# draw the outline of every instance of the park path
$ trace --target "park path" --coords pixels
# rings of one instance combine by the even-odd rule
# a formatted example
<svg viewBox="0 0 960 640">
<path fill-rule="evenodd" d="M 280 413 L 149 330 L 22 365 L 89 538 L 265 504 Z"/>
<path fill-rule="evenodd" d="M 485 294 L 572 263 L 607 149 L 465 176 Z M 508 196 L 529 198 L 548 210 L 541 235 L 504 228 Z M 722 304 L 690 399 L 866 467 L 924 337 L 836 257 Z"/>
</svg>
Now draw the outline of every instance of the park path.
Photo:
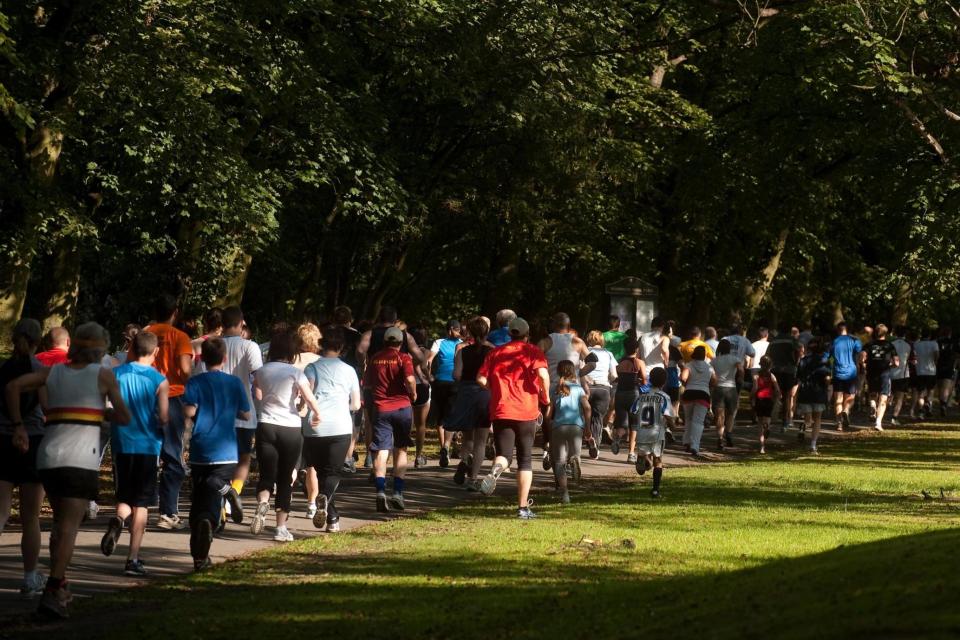
<svg viewBox="0 0 960 640">
<path fill-rule="evenodd" d="M 170 532 L 149 525 L 141 556 L 150 574 L 149 578 L 130 578 L 122 574 L 128 537 L 125 532 L 113 557 L 107 558 L 100 553 L 99 544 L 108 519 L 114 512 L 113 507 L 103 507 L 95 520 L 84 523 L 79 534 L 69 576 L 74 597 L 87 598 L 142 584 L 150 580 L 186 574 L 192 570 L 188 530 Z M 409 471 L 405 494 L 406 516 L 483 499 L 477 494 L 467 492 L 452 482 L 455 465 L 442 470 L 434 459 L 425 469 Z M 10 525 L 0 538 L 0 623 L 30 612 L 36 607 L 35 601 L 20 599 L 18 591 L 22 576 L 19 545 L 19 526 Z M 376 512 L 373 493 L 363 469 L 345 478 L 338 493 L 337 503 L 343 532 L 397 517 Z M 722 454 L 712 451 L 715 438 L 711 429 L 704 434 L 702 459 L 696 460 L 685 454 L 679 444 L 670 446 L 663 459 L 667 468 L 730 460 L 756 454 L 758 449 L 757 427 L 746 424 L 737 424 L 737 445 Z M 279 544 L 272 540 L 272 516 L 268 516 L 267 526 L 259 538 L 252 536 L 247 525 L 228 523 L 224 532 L 212 543 L 211 558 L 218 563 Z M 627 477 L 637 478 L 633 465 L 627 463 L 625 452 L 614 457 L 605 444 L 598 460 L 584 459 L 583 472 L 585 479 Z M 289 528 L 296 538 L 326 534 L 314 528 L 305 515 L 306 501 L 301 491 L 295 494 Z M 538 454 L 534 459 L 534 496 L 553 492 L 552 473 L 542 471 Z M 771 450 L 797 449 L 796 430 L 791 430 L 785 436 L 773 435 Z M 47 553 L 50 519 L 42 521 L 44 551 L 41 555 L 41 570 L 46 574 Z M 507 474 L 496 493 L 507 499 L 514 495 L 515 485 Z M 253 487 L 247 486 L 243 496 L 248 518 L 254 503 Z M 824 438 L 849 437 L 825 429 Z M 186 490 L 181 496 L 182 507 L 187 494 Z M 156 517 L 152 509 L 150 523 Z"/>
</svg>

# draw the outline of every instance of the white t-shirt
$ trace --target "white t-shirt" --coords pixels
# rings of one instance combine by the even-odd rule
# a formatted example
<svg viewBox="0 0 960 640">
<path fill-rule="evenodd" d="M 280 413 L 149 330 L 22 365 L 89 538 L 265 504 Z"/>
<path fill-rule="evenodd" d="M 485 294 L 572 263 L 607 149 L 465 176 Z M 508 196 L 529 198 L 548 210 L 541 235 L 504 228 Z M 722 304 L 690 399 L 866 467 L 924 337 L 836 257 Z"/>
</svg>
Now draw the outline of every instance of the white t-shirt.
<svg viewBox="0 0 960 640">
<path fill-rule="evenodd" d="M 731 353 L 718 356 L 712 362 L 712 366 L 717 377 L 717 387 L 736 388 L 736 378 L 737 366 L 741 361 L 737 355 Z"/>
<path fill-rule="evenodd" d="M 766 353 L 769 346 L 769 341 L 765 339 L 752 343 L 755 354 L 753 357 L 751 365 L 751 370 L 760 370 L 760 360 Z"/>
<path fill-rule="evenodd" d="M 612 353 L 605 349 L 600 347 L 592 347 L 588 350 L 598 358 L 595 369 L 586 375 L 591 385 L 609 387 L 611 386 L 611 380 L 617 379 L 616 368 L 617 364 L 616 359 Z"/>
<path fill-rule="evenodd" d="M 301 420 L 297 407 L 297 401 L 300 395 L 299 384 L 308 382 L 303 373 L 291 364 L 280 362 L 269 362 L 254 374 L 257 387 L 262 391 L 262 399 L 260 409 L 260 422 L 287 427 L 301 427 Z"/>
<path fill-rule="evenodd" d="M 928 340 L 921 340 L 914 344 L 914 351 L 916 358 L 916 370 L 917 376 L 936 376 L 936 363 L 939 353 L 939 347 L 936 341 Z"/>
<path fill-rule="evenodd" d="M 641 340 L 642 358 L 646 366 L 648 374 L 653 368 L 663 368 L 665 365 L 660 347 L 660 343 L 663 336 L 662 332 L 658 331 L 652 331 L 642 335 Z"/>
<path fill-rule="evenodd" d="M 897 338 L 892 343 L 897 352 L 901 364 L 891 370 L 891 379 L 902 379 L 909 378 L 909 368 L 908 361 L 911 350 L 911 346 L 907 341 L 902 338 Z"/>
<path fill-rule="evenodd" d="M 713 374 L 713 370 L 710 364 L 705 361 L 697 360 L 691 360 L 685 367 L 690 371 L 685 387 L 686 390 L 702 391 L 709 394 L 710 390 L 710 381 Z"/>
<path fill-rule="evenodd" d="M 355 369 L 338 358 L 321 358 L 307 367 L 305 374 L 314 389 L 314 395 L 320 408 L 321 424 L 317 427 L 311 427 L 309 421 L 305 422 L 303 431 L 304 437 L 322 437 L 353 434 L 353 421 L 350 411 L 351 398 L 353 393 L 359 394 L 359 382 Z"/>
<path fill-rule="evenodd" d="M 252 375 L 263 366 L 262 354 L 257 344 L 240 336 L 228 336 L 222 338 L 226 345 L 226 356 L 222 372 L 235 376 L 241 381 L 248 396 L 248 401 L 250 408 L 255 406 L 252 393 Z M 256 412 L 251 410 L 249 419 L 245 420 L 237 419 L 235 424 L 236 428 L 249 429 L 256 429 L 257 423 Z"/>
</svg>

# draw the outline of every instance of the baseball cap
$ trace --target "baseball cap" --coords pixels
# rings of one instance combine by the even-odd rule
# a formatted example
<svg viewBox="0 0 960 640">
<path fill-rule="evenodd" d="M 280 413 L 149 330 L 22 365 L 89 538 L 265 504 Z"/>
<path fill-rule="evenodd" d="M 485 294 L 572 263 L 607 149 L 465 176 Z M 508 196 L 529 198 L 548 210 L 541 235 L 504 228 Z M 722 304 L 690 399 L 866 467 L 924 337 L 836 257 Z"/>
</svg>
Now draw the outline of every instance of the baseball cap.
<svg viewBox="0 0 960 640">
<path fill-rule="evenodd" d="M 401 343 L 403 340 L 403 332 L 398 328 L 394 327 L 390 327 L 385 331 L 384 338 L 384 342 L 392 342 Z"/>
<path fill-rule="evenodd" d="M 42 329 L 40 323 L 36 320 L 29 318 L 23 318 L 18 321 L 13 330 L 13 336 L 23 336 L 32 344 L 39 344 L 42 334 Z"/>
<path fill-rule="evenodd" d="M 510 334 L 517 336 L 524 336 L 529 335 L 530 328 L 528 323 L 523 318 L 517 317 L 510 321 L 508 326 Z"/>
</svg>

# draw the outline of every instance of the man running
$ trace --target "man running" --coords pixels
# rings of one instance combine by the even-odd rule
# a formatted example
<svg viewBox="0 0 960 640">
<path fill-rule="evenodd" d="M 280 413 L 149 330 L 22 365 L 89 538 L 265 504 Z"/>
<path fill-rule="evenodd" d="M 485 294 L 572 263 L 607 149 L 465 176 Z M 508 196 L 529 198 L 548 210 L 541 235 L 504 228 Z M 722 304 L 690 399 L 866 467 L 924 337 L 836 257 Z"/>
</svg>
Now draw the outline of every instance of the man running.
<svg viewBox="0 0 960 640">
<path fill-rule="evenodd" d="M 777 381 L 781 396 L 781 402 L 782 420 L 781 433 L 792 423 L 794 417 L 798 387 L 797 369 L 803 348 L 797 339 L 793 337 L 790 324 L 782 321 L 778 327 L 777 335 L 768 343 L 766 354 L 771 358 L 772 364 L 771 370 Z"/>
<path fill-rule="evenodd" d="M 456 352 L 462 343 L 460 321 L 453 319 L 447 323 L 445 337 L 434 341 L 431 347 L 426 367 L 429 371 L 433 366 L 434 372 L 434 379 L 431 386 L 431 396 L 432 410 L 438 430 L 441 460 L 449 464 L 449 450 L 455 431 L 445 432 L 444 428 L 445 420 L 451 406 L 455 389 L 454 368 Z M 418 433 L 417 450 L 414 467 L 425 466 L 426 460 L 422 455 L 423 442 Z"/>
<path fill-rule="evenodd" d="M 503 309 L 498 311 L 495 317 L 497 327 L 487 335 L 487 341 L 495 347 L 501 346 L 510 342 L 509 323 L 517 317 L 516 313 L 509 309 Z"/>
<path fill-rule="evenodd" d="M 910 368 L 909 363 L 912 353 L 912 345 L 906 340 L 907 328 L 903 326 L 895 327 L 895 337 L 892 343 L 899 359 L 899 364 L 891 372 L 892 384 L 892 395 L 893 413 L 890 425 L 897 426 L 904 401 L 910 385 Z"/>
<path fill-rule="evenodd" d="M 713 326 L 707 326 L 704 330 L 704 343 L 715 353 L 719 345 L 718 332 Z"/>
<path fill-rule="evenodd" d="M 57 364 L 65 364 L 68 360 L 68 352 L 70 345 L 70 335 L 68 330 L 63 326 L 51 328 L 46 336 L 50 345 L 49 349 L 36 354 L 37 361 L 44 367 L 51 367 Z"/>
<path fill-rule="evenodd" d="M 385 512 L 389 510 L 386 492 L 386 470 L 388 458 L 393 453 L 393 492 L 389 503 L 392 508 L 402 511 L 405 507 L 403 497 L 405 471 L 407 464 L 407 448 L 413 443 L 410 436 L 413 419 L 412 405 L 417 395 L 413 361 L 411 355 L 400 350 L 406 335 L 397 327 L 388 327 L 383 334 L 383 348 L 370 357 L 364 380 L 364 389 L 373 402 L 374 417 L 370 450 L 375 456 L 373 460 L 376 490 L 376 507 L 378 512 Z"/>
<path fill-rule="evenodd" d="M 715 348 L 710 345 L 705 341 L 701 339 L 701 331 L 699 327 L 695 326 L 690 329 L 688 340 L 681 343 L 679 348 L 684 364 L 689 363 L 693 358 L 693 353 L 696 348 L 700 346 L 705 346 L 706 360 L 708 362 L 715 358 Z"/>
<path fill-rule="evenodd" d="M 938 337 L 937 342 L 939 350 L 936 369 L 937 385 L 937 393 L 941 418 L 945 417 L 950 397 L 954 387 L 957 363 L 960 352 L 960 346 L 953 336 L 951 326 L 941 326 L 938 331 Z"/>
<path fill-rule="evenodd" d="M 602 334 L 605 348 L 613 354 L 618 363 L 624 356 L 624 350 L 623 346 L 626 336 L 626 334 L 620 330 L 621 324 L 621 320 L 619 316 L 615 315 L 609 315 L 609 329 Z"/>
<path fill-rule="evenodd" d="M 651 323 L 651 330 L 640 337 L 640 356 L 644 361 L 648 376 L 655 368 L 665 368 L 669 358 L 670 336 L 664 332 L 665 323 L 661 317 L 655 317 Z"/>
<path fill-rule="evenodd" d="M 830 348 L 829 356 L 833 363 L 832 379 L 833 383 L 835 413 L 837 430 L 842 431 L 850 428 L 849 413 L 856 398 L 859 384 L 858 379 L 858 364 L 862 350 L 861 342 L 856 338 L 849 335 L 847 324 L 842 321 L 836 325 L 837 335 Z"/>
<path fill-rule="evenodd" d="M 516 447 L 517 473 L 518 518 L 526 520 L 536 517 L 530 508 L 532 502 L 528 500 L 532 479 L 532 450 L 541 406 L 548 406 L 550 381 L 547 359 L 542 350 L 528 342 L 530 329 L 529 324 L 521 318 L 515 318 L 510 324 L 511 342 L 494 350 L 485 359 L 477 375 L 477 382 L 490 390 L 490 417 L 493 422 L 496 455 L 492 469 L 481 484 L 481 493 L 492 495 L 499 477 L 508 465 Z"/>
<path fill-rule="evenodd" d="M 892 389 L 892 370 L 899 365 L 899 357 L 896 349 L 887 338 L 888 328 L 882 323 L 876 326 L 873 333 L 874 338 L 866 347 L 861 354 L 861 364 L 866 372 L 867 384 L 871 398 L 871 405 L 876 404 L 875 423 L 874 427 L 876 431 L 883 431 L 882 421 Z"/>
</svg>

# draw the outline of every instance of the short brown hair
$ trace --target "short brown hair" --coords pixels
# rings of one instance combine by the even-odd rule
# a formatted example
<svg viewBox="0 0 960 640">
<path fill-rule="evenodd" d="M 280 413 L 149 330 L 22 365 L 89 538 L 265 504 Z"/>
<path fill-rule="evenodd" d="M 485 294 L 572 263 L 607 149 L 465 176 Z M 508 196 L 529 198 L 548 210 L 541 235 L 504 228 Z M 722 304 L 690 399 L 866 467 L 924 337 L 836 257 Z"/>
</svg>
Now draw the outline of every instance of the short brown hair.
<svg viewBox="0 0 960 640">
<path fill-rule="evenodd" d="M 152 355 L 158 344 L 158 338 L 155 334 L 148 331 L 141 331 L 134 336 L 132 341 L 133 353 L 138 358 L 144 357 Z"/>
<path fill-rule="evenodd" d="M 205 366 L 210 368 L 222 365 L 226 357 L 226 345 L 224 339 L 216 338 L 210 338 L 204 341 L 201 346 L 201 358 Z"/>
</svg>

